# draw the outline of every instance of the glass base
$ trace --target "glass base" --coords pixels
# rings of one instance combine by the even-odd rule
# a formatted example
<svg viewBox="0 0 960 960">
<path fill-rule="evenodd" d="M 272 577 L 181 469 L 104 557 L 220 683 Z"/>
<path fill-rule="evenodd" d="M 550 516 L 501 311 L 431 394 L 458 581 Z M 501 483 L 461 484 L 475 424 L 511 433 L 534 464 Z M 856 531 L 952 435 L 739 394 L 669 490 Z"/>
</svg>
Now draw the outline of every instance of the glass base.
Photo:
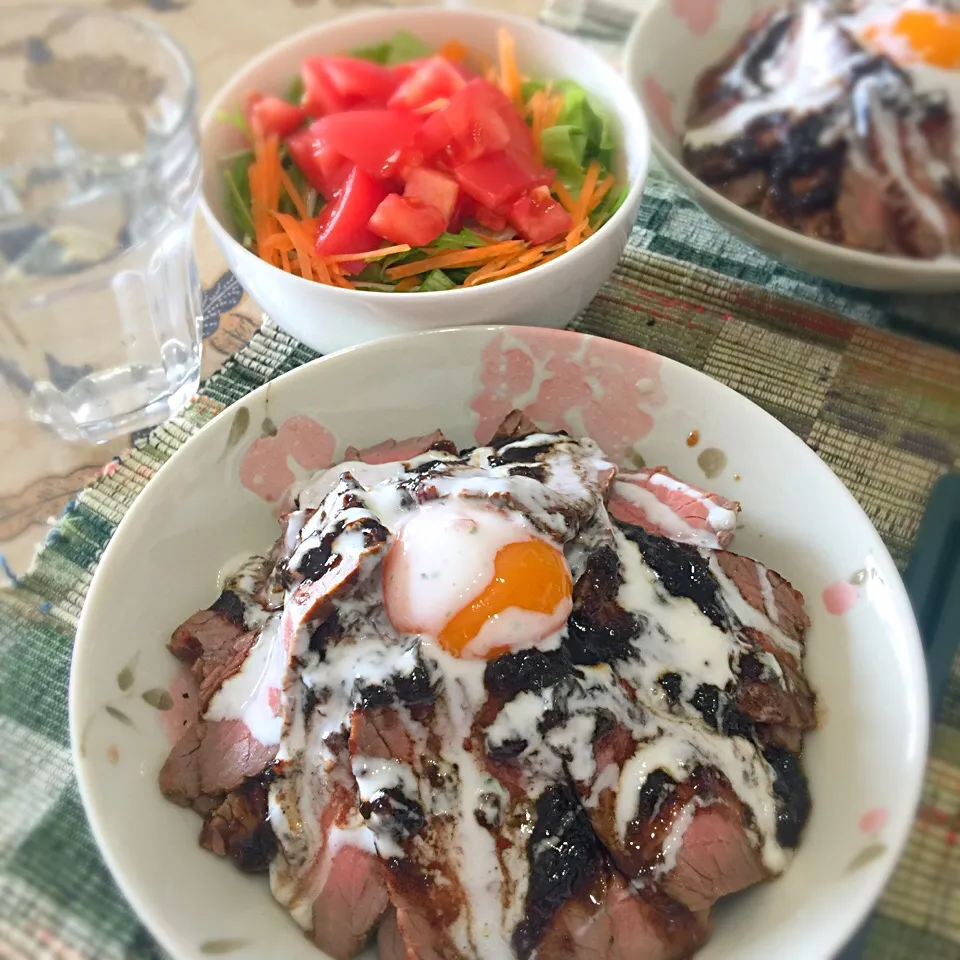
<svg viewBox="0 0 960 960">
<path fill-rule="evenodd" d="M 50 382 L 38 383 L 30 396 L 29 413 L 32 419 L 47 426 L 63 439 L 101 444 L 124 434 L 157 425 L 180 410 L 196 392 L 199 385 L 200 370 L 198 361 L 185 370 L 181 368 L 177 386 L 171 390 L 170 380 L 163 368 L 151 368 L 141 364 L 130 365 L 90 374 L 63 393 Z"/>
</svg>

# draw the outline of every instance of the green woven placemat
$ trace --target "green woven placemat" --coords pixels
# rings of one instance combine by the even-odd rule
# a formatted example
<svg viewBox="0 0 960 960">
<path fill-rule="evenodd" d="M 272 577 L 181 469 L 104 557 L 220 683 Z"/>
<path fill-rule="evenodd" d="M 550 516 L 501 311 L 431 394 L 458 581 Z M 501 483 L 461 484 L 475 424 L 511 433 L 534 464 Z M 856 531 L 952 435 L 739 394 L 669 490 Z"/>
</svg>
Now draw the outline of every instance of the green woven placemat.
<svg viewBox="0 0 960 960">
<path fill-rule="evenodd" d="M 932 485 L 943 473 L 960 468 L 960 361 L 957 354 L 842 319 L 834 310 L 857 311 L 829 290 L 788 271 L 736 278 L 718 258 L 734 242 L 663 182 L 654 181 L 619 269 L 572 328 L 644 346 L 679 360 L 745 393 L 803 437 L 845 482 L 869 514 L 901 567 L 905 564 Z M 207 384 L 194 404 L 104 471 L 54 527 L 33 570 L 13 589 L 0 593 L 0 960 L 51 958 L 59 960 L 141 960 L 162 955 L 116 891 L 89 834 L 70 766 L 66 698 L 70 651 L 79 610 L 99 555 L 132 500 L 176 449 L 224 408 L 263 383 L 316 356 L 269 324 Z M 871 960 L 960 959 L 960 676 L 955 667 L 930 761 L 922 806 L 908 849 L 871 926 L 867 955 Z M 783 286 L 803 282 L 814 292 L 793 289 L 786 297 Z"/>
</svg>

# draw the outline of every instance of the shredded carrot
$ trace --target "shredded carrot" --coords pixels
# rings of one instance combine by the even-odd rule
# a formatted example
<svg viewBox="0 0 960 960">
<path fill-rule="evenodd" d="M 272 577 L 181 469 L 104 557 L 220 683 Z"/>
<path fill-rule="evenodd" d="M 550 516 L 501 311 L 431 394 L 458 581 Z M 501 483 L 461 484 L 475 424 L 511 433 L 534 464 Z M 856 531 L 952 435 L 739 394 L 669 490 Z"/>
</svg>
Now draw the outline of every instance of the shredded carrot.
<svg viewBox="0 0 960 960">
<path fill-rule="evenodd" d="M 279 176 L 280 182 L 295 208 L 302 219 L 308 219 L 308 213 L 306 205 L 286 171 L 280 164 L 279 171 Z"/>
<path fill-rule="evenodd" d="M 498 30 L 498 46 L 500 73 L 500 87 L 504 94 L 512 101 L 517 104 L 521 104 L 521 77 L 516 61 L 516 55 L 515 42 L 511 33 L 504 26 Z"/>
<path fill-rule="evenodd" d="M 600 164 L 594 159 L 588 166 L 575 208 L 571 215 L 575 223 L 584 220 L 590 208 L 590 204 L 599 178 Z"/>
<path fill-rule="evenodd" d="M 360 253 L 331 255 L 325 258 L 327 264 L 362 261 L 370 261 L 380 259 L 387 256 L 409 252 L 411 248 L 408 244 L 401 244 Z"/>
<path fill-rule="evenodd" d="M 495 274 L 513 259 L 513 255 L 498 257 L 474 271 L 464 280 L 464 286 L 473 286 L 483 282 L 487 278 Z"/>
<path fill-rule="evenodd" d="M 490 245 L 502 242 L 501 240 L 497 238 L 476 230 L 473 231 L 475 236 L 481 240 L 486 244 Z"/>
<path fill-rule="evenodd" d="M 527 104 L 531 120 L 531 133 L 538 161 L 542 161 L 541 135 L 544 129 L 544 115 L 548 97 L 544 91 L 538 89 Z"/>
<path fill-rule="evenodd" d="M 387 277 L 395 280 L 436 269 L 455 267 L 479 266 L 506 254 L 515 254 L 525 248 L 524 240 L 512 240 L 490 245 L 486 247 L 445 252 L 435 256 L 390 268 L 386 272 Z"/>
<path fill-rule="evenodd" d="M 471 58 L 476 69 L 476 73 L 495 85 L 497 84 L 496 71 L 491 58 L 484 52 L 477 50 L 471 50 Z"/>
<path fill-rule="evenodd" d="M 453 62 L 461 62 L 467 59 L 470 51 L 463 43 L 455 39 L 451 39 L 441 46 L 437 52 L 439 56 L 443 57 Z"/>
<path fill-rule="evenodd" d="M 571 250 L 583 240 L 583 232 L 588 225 L 587 218 L 583 218 L 578 221 L 576 219 L 574 225 L 568 233 L 566 239 L 565 246 L 567 251 Z"/>
<path fill-rule="evenodd" d="M 318 257 L 315 262 L 317 273 L 317 279 L 321 282 L 330 285 L 334 283 L 328 266 L 326 262 L 322 257 Z"/>
<path fill-rule="evenodd" d="M 576 209 L 577 203 L 565 186 L 560 180 L 555 180 L 552 186 L 552 191 L 559 199 L 564 208 L 572 215 Z"/>
<path fill-rule="evenodd" d="M 410 276 L 399 281 L 395 286 L 395 290 L 399 292 L 407 292 L 415 289 L 420 284 L 420 280 L 418 276 Z"/>
<path fill-rule="evenodd" d="M 354 285 L 344 276 L 339 264 L 334 263 L 329 265 L 329 273 L 334 285 L 347 289 L 355 289 Z"/>
<path fill-rule="evenodd" d="M 544 129 L 554 126 L 557 124 L 565 102 L 565 98 L 562 94 L 558 93 L 549 97 L 546 101 L 543 122 Z"/>
<path fill-rule="evenodd" d="M 280 162 L 278 141 L 276 137 L 265 138 L 255 133 L 254 145 L 255 161 L 248 170 L 251 198 L 251 209 L 258 252 L 276 231 L 271 222 L 272 214 L 279 202 L 280 186 Z M 265 255 L 261 254 L 268 262 L 276 266 L 280 266 L 279 256 L 270 249 L 265 249 Z"/>
<path fill-rule="evenodd" d="M 591 213 L 596 210 L 606 195 L 615 183 L 615 177 L 610 173 L 597 186 L 590 201 L 589 212 Z"/>
<path fill-rule="evenodd" d="M 312 265 L 315 260 L 319 259 L 314 252 L 313 245 L 313 239 L 304 221 L 298 221 L 293 217 L 287 214 L 276 212 L 272 214 L 293 242 L 296 252 L 301 274 L 305 279 L 312 280 L 314 277 Z"/>
<path fill-rule="evenodd" d="M 280 256 L 281 265 L 285 272 L 291 273 L 292 271 L 289 257 L 287 250 L 280 250 L 279 254 Z"/>
<path fill-rule="evenodd" d="M 281 254 L 286 253 L 290 253 L 295 247 L 293 240 L 289 235 L 284 232 L 279 232 L 266 238 L 260 246 L 261 254 L 275 251 Z"/>
<path fill-rule="evenodd" d="M 507 266 L 487 279 L 492 280 L 500 279 L 530 270 L 532 266 L 540 266 L 564 254 L 566 250 L 560 250 L 547 255 L 542 255 L 534 263 L 520 262 Z"/>
</svg>

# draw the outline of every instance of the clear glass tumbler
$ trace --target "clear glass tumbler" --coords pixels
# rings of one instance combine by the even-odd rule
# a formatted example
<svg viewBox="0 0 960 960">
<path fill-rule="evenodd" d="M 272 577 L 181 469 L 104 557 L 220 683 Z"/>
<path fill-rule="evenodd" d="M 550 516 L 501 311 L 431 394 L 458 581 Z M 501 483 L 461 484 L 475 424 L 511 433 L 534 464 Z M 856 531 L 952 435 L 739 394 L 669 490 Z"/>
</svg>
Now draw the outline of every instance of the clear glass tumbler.
<svg viewBox="0 0 960 960">
<path fill-rule="evenodd" d="M 102 441 L 164 420 L 194 393 L 199 382 L 201 294 L 193 253 L 193 225 L 200 178 L 194 73 L 187 55 L 164 32 L 145 22 L 110 11 L 32 5 L 0 9 L 0 417 L 27 415 L 69 440 Z"/>
</svg>

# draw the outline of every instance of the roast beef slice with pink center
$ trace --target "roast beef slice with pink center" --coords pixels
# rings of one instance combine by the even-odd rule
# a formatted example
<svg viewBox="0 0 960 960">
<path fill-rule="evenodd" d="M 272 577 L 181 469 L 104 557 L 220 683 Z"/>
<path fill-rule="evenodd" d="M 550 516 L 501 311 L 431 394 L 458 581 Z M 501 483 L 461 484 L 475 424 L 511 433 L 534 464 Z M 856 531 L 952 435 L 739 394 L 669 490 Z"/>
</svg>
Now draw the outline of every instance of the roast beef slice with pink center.
<svg viewBox="0 0 960 960">
<path fill-rule="evenodd" d="M 240 720 L 208 721 L 201 720 L 187 729 L 173 747 L 159 774 L 160 790 L 169 800 L 184 806 L 199 806 L 205 810 L 211 809 L 210 798 L 219 798 L 240 786 L 247 778 L 260 776 L 276 756 L 276 747 L 263 745 L 253 737 L 246 725 Z"/>
</svg>

